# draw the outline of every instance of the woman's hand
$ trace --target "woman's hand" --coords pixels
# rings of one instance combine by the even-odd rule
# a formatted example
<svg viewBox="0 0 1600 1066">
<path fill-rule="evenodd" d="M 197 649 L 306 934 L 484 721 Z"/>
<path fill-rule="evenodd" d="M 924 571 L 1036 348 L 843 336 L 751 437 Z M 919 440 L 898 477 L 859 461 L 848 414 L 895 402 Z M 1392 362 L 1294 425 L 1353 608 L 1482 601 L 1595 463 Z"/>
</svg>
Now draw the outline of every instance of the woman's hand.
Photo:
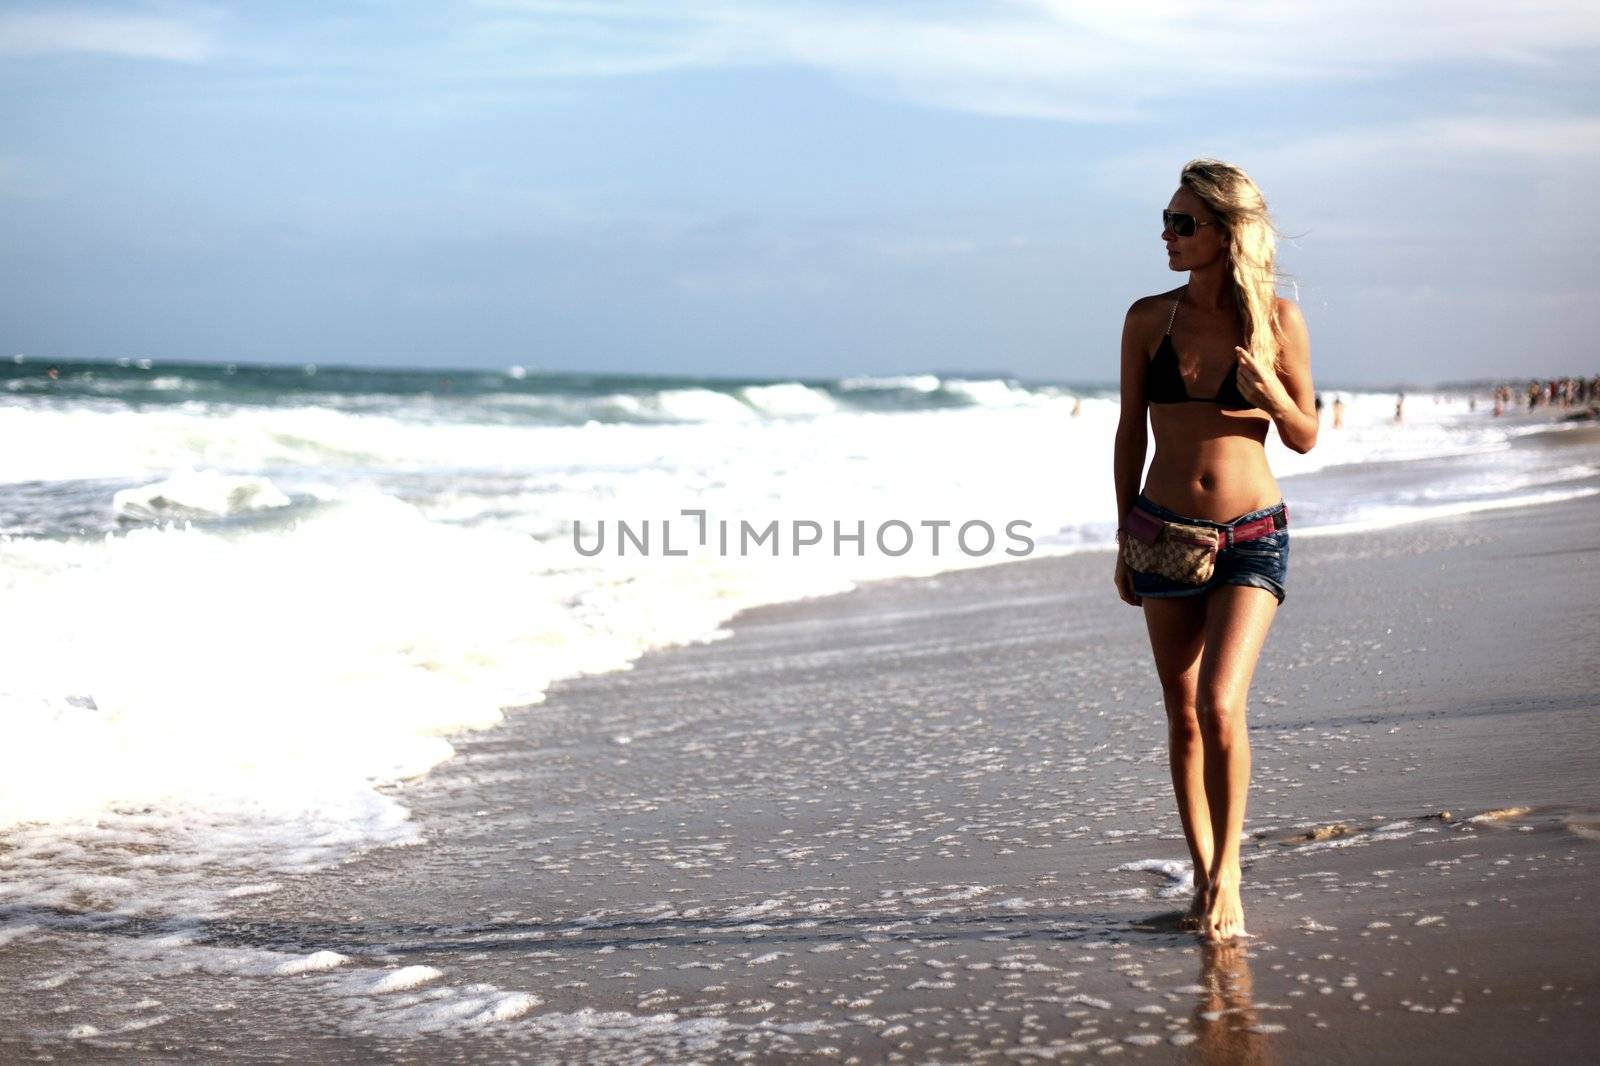
<svg viewBox="0 0 1600 1066">
<path fill-rule="evenodd" d="M 1238 361 L 1237 380 L 1240 392 L 1245 398 L 1269 414 L 1294 405 L 1276 372 L 1273 359 L 1266 355 L 1256 355 L 1244 348 L 1235 346 L 1235 351 Z"/>
<path fill-rule="evenodd" d="M 1142 598 L 1133 592 L 1131 572 L 1123 560 L 1119 551 L 1116 561 L 1114 576 L 1114 583 L 1121 599 L 1126 603 L 1132 606 L 1142 606 Z"/>
</svg>

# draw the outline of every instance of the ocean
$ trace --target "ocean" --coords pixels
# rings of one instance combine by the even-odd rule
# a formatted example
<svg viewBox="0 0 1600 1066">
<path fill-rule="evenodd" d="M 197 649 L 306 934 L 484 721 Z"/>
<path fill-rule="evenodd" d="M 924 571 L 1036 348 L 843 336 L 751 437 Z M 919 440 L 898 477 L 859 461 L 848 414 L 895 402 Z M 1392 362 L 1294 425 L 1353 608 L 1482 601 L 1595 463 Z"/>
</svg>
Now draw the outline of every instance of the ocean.
<svg viewBox="0 0 1600 1066">
<path fill-rule="evenodd" d="M 0 725 L 0 943 L 26 938 L 65 914 L 151 920 L 150 943 L 178 936 L 186 923 L 227 916 L 231 901 L 276 890 L 275 878 L 327 868 L 377 846 L 413 844 L 425 833 L 389 786 L 451 758 L 451 734 L 494 726 L 509 709 L 531 707 L 557 679 L 622 670 L 649 649 L 713 639 L 740 609 L 847 590 L 860 582 L 1000 563 L 1011 557 L 1106 548 L 1116 520 L 1110 473 L 1116 389 L 937 374 L 816 380 L 733 380 L 573 373 L 180 364 L 128 360 L 113 364 L 19 362 L 0 365 L 0 572 L 5 598 Z M 1559 449 L 1518 448 L 1518 438 L 1551 425 L 1521 413 L 1498 419 L 1463 393 L 1411 393 L 1397 425 L 1393 393 L 1345 392 L 1346 423 L 1305 456 L 1268 444 L 1300 537 L 1584 495 L 1596 467 Z"/>
</svg>

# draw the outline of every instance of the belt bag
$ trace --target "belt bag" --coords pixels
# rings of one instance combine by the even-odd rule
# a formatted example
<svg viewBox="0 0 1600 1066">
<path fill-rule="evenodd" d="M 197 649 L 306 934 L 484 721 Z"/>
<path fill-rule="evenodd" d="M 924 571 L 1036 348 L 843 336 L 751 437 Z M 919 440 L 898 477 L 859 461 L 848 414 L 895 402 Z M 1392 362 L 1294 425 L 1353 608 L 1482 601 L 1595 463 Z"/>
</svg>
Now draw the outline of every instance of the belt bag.
<svg viewBox="0 0 1600 1066">
<path fill-rule="evenodd" d="M 1214 528 L 1164 521 L 1135 506 L 1125 518 L 1122 551 L 1124 562 L 1133 570 L 1163 577 L 1182 584 L 1201 585 L 1209 581 L 1214 572 L 1216 556 L 1225 544 L 1222 531 Z M 1232 543 L 1237 544 L 1255 540 L 1287 527 L 1287 507 L 1277 513 L 1232 528 Z"/>
<path fill-rule="evenodd" d="M 1131 570 L 1159 576 L 1184 584 L 1202 585 L 1212 578 L 1221 535 L 1217 529 L 1163 521 L 1135 507 L 1125 519 L 1122 546 L 1123 559 Z"/>
</svg>

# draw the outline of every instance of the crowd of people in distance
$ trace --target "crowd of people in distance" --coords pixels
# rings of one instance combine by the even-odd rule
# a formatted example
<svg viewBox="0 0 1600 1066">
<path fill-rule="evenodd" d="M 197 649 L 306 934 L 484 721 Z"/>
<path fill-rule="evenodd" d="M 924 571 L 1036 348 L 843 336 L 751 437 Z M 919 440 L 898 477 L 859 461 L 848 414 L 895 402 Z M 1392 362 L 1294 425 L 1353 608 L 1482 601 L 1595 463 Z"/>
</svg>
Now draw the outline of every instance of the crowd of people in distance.
<svg viewBox="0 0 1600 1066">
<path fill-rule="evenodd" d="M 1525 389 L 1519 384 L 1501 383 L 1492 388 L 1493 416 L 1498 417 L 1513 411 L 1524 401 L 1529 412 L 1542 408 L 1565 411 L 1564 419 L 1600 419 L 1600 373 L 1590 377 L 1575 376 L 1529 380 Z M 1332 401 L 1332 429 L 1342 428 L 1345 403 L 1341 396 L 1334 394 Z M 1404 419 L 1406 394 L 1401 392 L 1395 396 L 1394 422 L 1399 423 Z M 1315 399 L 1315 409 L 1320 423 L 1326 406 L 1323 393 L 1317 393 Z M 1469 410 L 1477 411 L 1479 395 L 1475 393 L 1468 396 Z"/>
<path fill-rule="evenodd" d="M 1525 391 L 1508 383 L 1495 387 L 1493 415 L 1499 416 L 1515 407 L 1520 396 L 1525 398 L 1527 409 L 1531 411 L 1542 406 L 1565 408 L 1580 408 L 1600 404 L 1600 373 L 1591 378 L 1565 377 L 1529 381 Z"/>
</svg>

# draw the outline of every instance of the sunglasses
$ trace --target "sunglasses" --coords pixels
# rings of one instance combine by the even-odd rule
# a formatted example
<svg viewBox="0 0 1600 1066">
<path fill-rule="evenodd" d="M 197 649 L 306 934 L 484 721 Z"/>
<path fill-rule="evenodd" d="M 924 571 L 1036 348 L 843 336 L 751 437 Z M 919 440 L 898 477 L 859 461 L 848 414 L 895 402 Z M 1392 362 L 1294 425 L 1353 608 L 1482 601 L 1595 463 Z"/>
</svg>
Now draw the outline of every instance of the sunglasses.
<svg viewBox="0 0 1600 1066">
<path fill-rule="evenodd" d="M 1180 237 L 1189 237 L 1194 235 L 1198 227 L 1213 225 L 1213 222 L 1198 222 L 1193 215 L 1167 210 L 1162 210 L 1163 228 L 1170 228 L 1174 234 Z"/>
</svg>

